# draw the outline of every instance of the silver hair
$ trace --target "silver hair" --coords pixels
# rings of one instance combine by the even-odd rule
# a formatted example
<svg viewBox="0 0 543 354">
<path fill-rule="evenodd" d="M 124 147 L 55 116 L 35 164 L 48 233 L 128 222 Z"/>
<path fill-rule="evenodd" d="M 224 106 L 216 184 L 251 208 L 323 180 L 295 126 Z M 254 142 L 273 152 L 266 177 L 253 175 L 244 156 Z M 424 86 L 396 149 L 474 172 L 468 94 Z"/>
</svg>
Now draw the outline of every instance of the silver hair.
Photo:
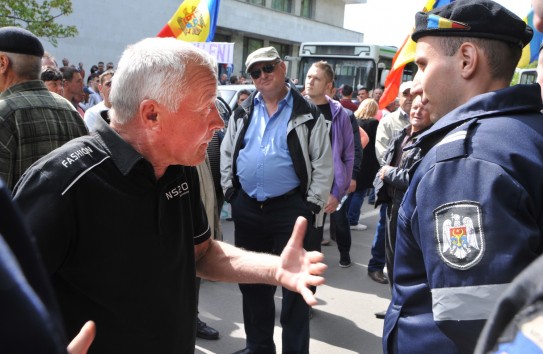
<svg viewBox="0 0 543 354">
<path fill-rule="evenodd" d="M 126 48 L 120 60 L 112 82 L 110 97 L 113 113 L 111 118 L 118 124 L 124 124 L 137 115 L 140 103 L 146 99 L 152 99 L 165 106 L 172 112 L 177 111 L 181 102 L 193 90 L 190 86 L 194 72 L 202 73 L 207 71 L 216 78 L 215 62 L 210 55 L 191 44 L 172 38 L 148 38 Z M 193 70 L 199 68 L 203 70 Z"/>
<path fill-rule="evenodd" d="M 39 80 L 41 73 L 41 57 L 31 55 L 15 53 L 7 52 L 0 52 L 8 57 L 11 65 L 11 69 L 15 74 L 18 78 L 30 80 Z"/>
</svg>

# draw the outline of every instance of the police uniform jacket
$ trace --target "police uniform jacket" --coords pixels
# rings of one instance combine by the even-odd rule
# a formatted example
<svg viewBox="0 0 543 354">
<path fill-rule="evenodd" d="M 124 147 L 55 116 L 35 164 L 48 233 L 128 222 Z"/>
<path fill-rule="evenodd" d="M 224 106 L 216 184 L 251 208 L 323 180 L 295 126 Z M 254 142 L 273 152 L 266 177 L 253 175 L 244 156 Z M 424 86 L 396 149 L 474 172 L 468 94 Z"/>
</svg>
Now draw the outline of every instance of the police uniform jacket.
<svg viewBox="0 0 543 354">
<path fill-rule="evenodd" d="M 540 112 L 542 106 L 539 85 L 519 85 L 477 96 L 448 114 L 422 135 L 414 146 L 420 147 L 425 155 L 415 173 L 399 210 L 392 301 L 385 320 L 383 346 L 385 353 L 472 353 L 479 334 L 497 299 L 514 277 L 536 258 L 542 252 L 543 201 L 543 116 Z"/>
<path fill-rule="evenodd" d="M 38 251 L 23 218 L 11 197 L 11 193 L 0 177 L 0 314 L 0 327 L 2 331 L 0 338 L 0 353 L 41 354 L 66 354 L 67 341 L 60 313 L 53 292 L 39 256 Z"/>
</svg>

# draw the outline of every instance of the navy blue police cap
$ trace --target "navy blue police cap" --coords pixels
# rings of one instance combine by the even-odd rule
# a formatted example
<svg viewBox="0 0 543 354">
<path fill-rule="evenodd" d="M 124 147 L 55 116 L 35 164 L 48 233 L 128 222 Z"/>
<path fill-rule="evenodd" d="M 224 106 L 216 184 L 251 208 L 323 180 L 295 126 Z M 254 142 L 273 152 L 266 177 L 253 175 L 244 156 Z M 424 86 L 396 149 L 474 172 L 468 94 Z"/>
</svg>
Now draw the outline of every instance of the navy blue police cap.
<svg viewBox="0 0 543 354">
<path fill-rule="evenodd" d="M 501 5 L 491 0 L 457 0 L 445 6 L 434 9 L 428 12 L 419 12 L 415 15 L 416 23 L 415 30 L 411 37 L 415 42 L 420 38 L 425 36 L 470 37 L 499 40 L 515 44 L 522 48 L 532 40 L 533 30 L 523 20 Z"/>
</svg>

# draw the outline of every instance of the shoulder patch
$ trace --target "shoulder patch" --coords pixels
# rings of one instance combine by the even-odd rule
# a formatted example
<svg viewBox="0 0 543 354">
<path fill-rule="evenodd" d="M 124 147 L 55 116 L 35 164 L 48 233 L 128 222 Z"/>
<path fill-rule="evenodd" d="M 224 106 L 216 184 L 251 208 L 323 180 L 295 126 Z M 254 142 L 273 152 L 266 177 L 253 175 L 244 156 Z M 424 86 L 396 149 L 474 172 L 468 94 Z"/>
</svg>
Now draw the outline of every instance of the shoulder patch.
<svg viewBox="0 0 543 354">
<path fill-rule="evenodd" d="M 450 267 L 461 270 L 466 270 L 477 264 L 482 258 L 484 254 L 486 246 L 485 237 L 482 222 L 482 216 L 481 207 L 479 203 L 471 201 L 457 201 L 459 202 L 448 203 L 440 206 L 434 210 L 434 214 L 435 230 L 434 234 L 437 246 L 437 250 L 441 259 Z"/>
</svg>

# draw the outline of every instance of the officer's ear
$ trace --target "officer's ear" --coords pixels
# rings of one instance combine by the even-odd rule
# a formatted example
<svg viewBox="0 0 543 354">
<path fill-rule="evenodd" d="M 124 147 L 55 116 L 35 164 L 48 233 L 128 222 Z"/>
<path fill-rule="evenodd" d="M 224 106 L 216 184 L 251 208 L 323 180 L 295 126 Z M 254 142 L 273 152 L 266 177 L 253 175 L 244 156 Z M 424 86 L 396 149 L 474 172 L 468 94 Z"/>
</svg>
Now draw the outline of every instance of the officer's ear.
<svg viewBox="0 0 543 354">
<path fill-rule="evenodd" d="M 477 67 L 480 66 L 482 62 L 482 56 L 483 54 L 480 49 L 470 42 L 464 42 L 459 48 L 456 55 L 460 58 L 461 74 L 464 79 L 468 79 L 473 78 L 477 71 L 482 69 Z"/>
</svg>

